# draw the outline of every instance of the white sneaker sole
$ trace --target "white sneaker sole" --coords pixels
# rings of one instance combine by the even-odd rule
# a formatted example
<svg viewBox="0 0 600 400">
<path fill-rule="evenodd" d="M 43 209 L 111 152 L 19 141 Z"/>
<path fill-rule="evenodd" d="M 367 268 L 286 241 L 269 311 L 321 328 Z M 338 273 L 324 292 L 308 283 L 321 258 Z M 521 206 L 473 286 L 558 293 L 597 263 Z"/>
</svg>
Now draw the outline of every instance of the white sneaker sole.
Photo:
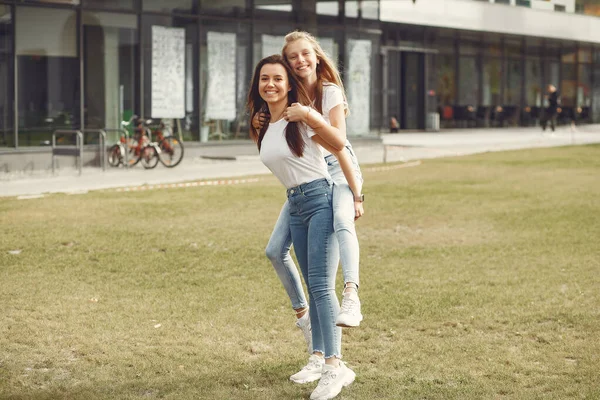
<svg viewBox="0 0 600 400">
<path fill-rule="evenodd" d="M 356 327 L 360 326 L 360 322 L 363 320 L 363 316 L 361 314 L 360 317 L 355 320 L 350 320 L 343 318 L 338 318 L 336 321 L 336 326 L 341 327 L 351 328 L 352 327 Z"/>
<path fill-rule="evenodd" d="M 319 375 L 312 375 L 308 377 L 301 379 L 293 379 L 291 376 L 289 380 L 297 384 L 304 384 L 316 381 L 320 379 L 321 378 L 321 374 L 317 374 Z"/>
</svg>

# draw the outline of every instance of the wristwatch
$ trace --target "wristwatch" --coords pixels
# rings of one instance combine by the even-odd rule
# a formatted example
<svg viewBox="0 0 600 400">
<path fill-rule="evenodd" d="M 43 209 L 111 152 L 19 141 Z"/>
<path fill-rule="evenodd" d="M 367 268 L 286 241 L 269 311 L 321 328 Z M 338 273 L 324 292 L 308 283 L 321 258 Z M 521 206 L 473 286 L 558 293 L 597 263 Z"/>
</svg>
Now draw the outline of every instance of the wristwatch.
<svg viewBox="0 0 600 400">
<path fill-rule="evenodd" d="M 362 202 L 360 203 L 364 202 L 364 194 L 361 194 L 357 196 L 354 196 L 354 201 L 357 202 Z"/>
</svg>

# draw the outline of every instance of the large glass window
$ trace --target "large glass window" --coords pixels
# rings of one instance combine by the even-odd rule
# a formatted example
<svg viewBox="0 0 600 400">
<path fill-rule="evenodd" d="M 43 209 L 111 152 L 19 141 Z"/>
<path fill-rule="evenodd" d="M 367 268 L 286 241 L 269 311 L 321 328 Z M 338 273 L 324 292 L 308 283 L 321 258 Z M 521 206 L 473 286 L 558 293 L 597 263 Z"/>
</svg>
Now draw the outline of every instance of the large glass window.
<svg viewBox="0 0 600 400">
<path fill-rule="evenodd" d="M 589 15 L 600 16 L 600 4 L 595 0 L 576 0 L 576 10 L 585 14 Z"/>
<path fill-rule="evenodd" d="M 49 144 L 53 129 L 71 129 L 80 127 L 80 87 L 79 83 L 80 67 L 77 55 L 77 20 L 75 11 L 21 6 L 16 8 L 16 39 L 19 128 L 19 145 L 32 145 Z"/>
<path fill-rule="evenodd" d="M 542 106 L 542 98 L 543 94 L 542 87 L 542 79 L 541 60 L 538 58 L 528 58 L 526 61 L 526 104 L 529 106 L 535 106 L 539 107 Z"/>
<path fill-rule="evenodd" d="M 379 19 L 379 1 L 362 1 L 361 4 L 361 15 L 363 19 L 372 19 L 376 20 Z"/>
<path fill-rule="evenodd" d="M 479 73 L 477 65 L 477 59 L 473 56 L 460 56 L 459 61 L 459 105 L 468 105 L 475 106 L 478 104 L 479 82 Z"/>
<path fill-rule="evenodd" d="M 565 49 L 561 57 L 562 64 L 560 92 L 561 96 L 561 104 L 565 107 L 576 107 L 577 89 L 577 69 L 576 60 L 577 54 L 575 49 Z"/>
<path fill-rule="evenodd" d="M 12 30 L 13 26 L 12 22 L 11 7 L 4 5 L 0 5 L 0 88 L 0 127 L 0 146 L 14 146 L 14 116 L 13 99 L 14 95 L 13 78 L 13 49 Z"/>
<path fill-rule="evenodd" d="M 510 105 L 518 105 L 521 103 L 522 71 L 521 64 L 521 60 L 515 59 L 508 59 L 506 62 L 506 74 L 507 72 L 506 81 L 505 100 L 505 104 Z"/>
<path fill-rule="evenodd" d="M 162 121 L 166 126 L 172 126 L 172 131 L 181 135 L 186 139 L 197 138 L 198 132 L 199 111 L 197 105 L 198 81 L 197 77 L 198 53 L 198 27 L 197 20 L 180 17 L 176 17 L 153 15 L 143 15 L 142 30 L 144 47 L 143 52 L 144 67 L 143 74 L 143 103 L 142 108 L 144 117 Z"/>
<path fill-rule="evenodd" d="M 594 52 L 593 77 L 592 102 L 593 109 L 592 112 L 593 123 L 600 123 L 600 49 L 596 49 Z"/>
<path fill-rule="evenodd" d="M 382 68 L 374 55 L 379 54 L 379 35 L 353 35 L 346 40 L 344 81 L 349 107 L 351 112 L 347 119 L 348 135 L 355 136 L 368 135 L 372 126 L 379 127 L 382 118 L 381 99 L 381 74 L 377 72 Z"/>
<path fill-rule="evenodd" d="M 359 12 L 359 2 L 357 1 L 345 1 L 345 16 L 349 18 L 358 18 Z"/>
<path fill-rule="evenodd" d="M 316 11 L 318 15 L 338 16 L 339 12 L 339 6 L 338 1 L 326 0 L 318 0 L 316 6 Z"/>
<path fill-rule="evenodd" d="M 200 60 L 200 83 L 201 96 L 200 133 L 200 142 L 247 138 L 249 129 L 248 117 L 245 113 L 245 103 L 249 82 L 251 78 L 248 69 L 249 62 L 252 52 L 250 30 L 249 25 L 235 22 L 207 21 L 202 23 L 202 38 Z"/>
<path fill-rule="evenodd" d="M 83 12 L 83 30 L 84 52 L 83 56 L 85 81 L 84 88 L 84 109 L 85 127 L 89 129 L 107 129 L 109 136 L 108 140 L 112 142 L 116 140 L 117 134 L 116 130 L 121 126 L 121 121 L 126 121 L 130 119 L 131 115 L 139 113 L 136 101 L 136 89 L 137 75 L 136 71 L 137 35 L 137 18 L 133 15 L 115 14 L 100 12 Z"/>
<path fill-rule="evenodd" d="M 455 87 L 456 77 L 455 59 L 454 55 L 444 54 L 439 54 L 436 59 L 436 65 L 438 69 L 437 90 L 437 94 L 438 104 L 442 125 L 446 126 L 449 122 L 454 120 L 453 110 L 456 100 L 456 85 Z"/>
<path fill-rule="evenodd" d="M 480 45 L 478 36 L 467 32 L 461 32 L 459 42 L 458 50 L 460 55 L 458 61 L 459 61 L 458 98 L 458 105 L 476 107 L 479 102 L 480 72 L 480 65 L 478 60 Z M 459 108 L 459 113 L 465 114 L 464 108 Z"/>
<path fill-rule="evenodd" d="M 483 80 L 482 101 L 484 106 L 494 106 L 503 104 L 501 100 L 502 77 L 503 73 L 502 66 L 502 58 L 485 58 L 483 64 Z"/>
<path fill-rule="evenodd" d="M 577 107 L 589 107 L 591 104 L 591 75 L 592 71 L 591 69 L 592 53 L 590 49 L 579 49 L 578 56 L 579 61 L 578 72 L 578 80 L 577 97 L 576 101 Z"/>
</svg>

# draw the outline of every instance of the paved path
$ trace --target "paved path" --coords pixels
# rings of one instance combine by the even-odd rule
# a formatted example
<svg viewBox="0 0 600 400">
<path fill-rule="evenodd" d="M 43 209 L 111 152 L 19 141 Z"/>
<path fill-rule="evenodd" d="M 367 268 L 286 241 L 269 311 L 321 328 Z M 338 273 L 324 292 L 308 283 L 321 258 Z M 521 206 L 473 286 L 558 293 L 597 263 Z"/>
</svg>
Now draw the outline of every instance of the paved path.
<svg viewBox="0 0 600 400">
<path fill-rule="evenodd" d="M 37 196 L 47 193 L 75 193 L 112 188 L 125 188 L 146 185 L 171 184 L 181 182 L 190 182 L 206 180 L 220 180 L 226 178 L 237 178 L 271 173 L 261 164 L 252 143 L 216 146 L 206 146 L 202 148 L 203 155 L 198 152 L 186 156 L 180 165 L 172 169 L 167 169 L 160 165 L 152 170 L 145 170 L 139 165 L 131 169 L 115 168 L 103 172 L 98 168 L 85 168 L 81 177 L 73 170 L 61 171 L 58 176 L 53 176 L 47 171 L 26 175 L 13 174 L 9 176 L 0 176 L 0 196 Z M 380 140 L 354 140 L 353 144 L 361 165 L 388 162 L 408 161 L 439 157 L 456 156 L 485 152 L 527 148 L 560 146 L 578 144 L 600 143 L 600 125 L 589 125 L 572 128 L 568 127 L 560 127 L 555 134 L 543 134 L 539 128 L 450 130 L 437 133 L 416 133 L 382 134 Z M 212 154 L 217 154 L 221 159 L 206 159 L 207 151 Z"/>
</svg>

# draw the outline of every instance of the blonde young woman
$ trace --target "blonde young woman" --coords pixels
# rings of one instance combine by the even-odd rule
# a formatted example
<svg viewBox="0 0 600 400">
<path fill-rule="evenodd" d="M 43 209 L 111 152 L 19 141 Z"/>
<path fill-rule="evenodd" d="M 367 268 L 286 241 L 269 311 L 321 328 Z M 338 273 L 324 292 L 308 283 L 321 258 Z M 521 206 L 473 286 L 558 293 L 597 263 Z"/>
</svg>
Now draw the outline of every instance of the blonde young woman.
<svg viewBox="0 0 600 400">
<path fill-rule="evenodd" d="M 345 93 L 339 72 L 334 63 L 322 49 L 317 40 L 307 32 L 295 31 L 286 35 L 282 54 L 290 67 L 309 95 L 313 108 L 321 114 L 331 133 L 344 143 L 344 151 L 351 161 L 352 173 L 344 173 L 336 157 L 325 150 L 324 157 L 328 167 L 328 171 L 334 182 L 333 195 L 333 209 L 335 234 L 338 242 L 344 281 L 344 290 L 341 309 L 335 321 L 338 327 L 354 327 L 359 325 L 362 320 L 361 307 L 358 295 L 359 279 L 359 246 L 354 221 L 363 215 L 362 175 L 357 159 L 351 146 L 346 137 L 346 127 L 345 120 L 348 110 Z M 291 239 L 288 212 L 288 203 L 285 202 L 266 249 L 266 253 L 284 286 L 298 318 L 295 324 L 303 331 L 310 354 L 312 352 L 310 319 L 307 314 L 308 306 L 297 269 L 290 255 Z M 298 383 L 305 383 L 320 379 L 323 360 L 313 354 L 309 358 L 308 364 L 299 372 L 289 378 Z M 285 115 L 289 121 L 307 123 L 309 115 L 302 109 L 289 107 Z M 263 114 L 256 114 L 252 124 L 254 129 L 260 129 L 268 116 Z"/>
<path fill-rule="evenodd" d="M 320 146 L 328 149 L 338 157 L 343 169 L 349 172 L 349 160 L 344 150 L 344 143 L 319 114 L 306 105 L 310 102 L 304 90 L 280 55 L 274 55 L 265 58 L 259 62 L 255 69 L 246 107 L 252 115 L 268 107 L 270 118 L 259 131 L 251 131 L 251 137 L 257 144 L 261 159 L 286 188 L 287 200 L 287 216 L 295 253 L 308 289 L 311 307 L 309 313 L 312 324 L 313 357 L 321 359 L 319 383 L 310 396 L 311 400 L 325 400 L 335 398 L 344 387 L 350 385 L 355 380 L 355 373 L 341 361 L 341 329 L 335 325 L 335 317 L 339 311 L 339 305 L 335 290 L 335 280 L 338 262 L 334 236 L 332 198 L 333 185 Z M 299 112 L 305 115 L 306 122 L 290 121 L 291 116 Z"/>
</svg>

